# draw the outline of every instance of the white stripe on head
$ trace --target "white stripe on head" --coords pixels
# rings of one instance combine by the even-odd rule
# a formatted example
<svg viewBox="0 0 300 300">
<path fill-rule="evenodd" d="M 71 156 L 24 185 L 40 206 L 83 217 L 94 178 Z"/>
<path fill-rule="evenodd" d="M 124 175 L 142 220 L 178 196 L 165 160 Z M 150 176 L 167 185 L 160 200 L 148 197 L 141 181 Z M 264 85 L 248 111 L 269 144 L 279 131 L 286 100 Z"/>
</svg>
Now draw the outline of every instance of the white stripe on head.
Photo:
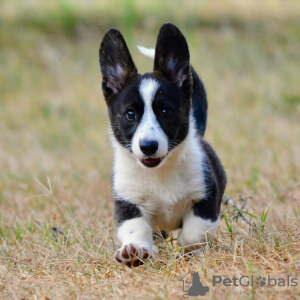
<svg viewBox="0 0 300 300">
<path fill-rule="evenodd" d="M 168 151 L 168 139 L 158 122 L 152 108 L 152 103 L 154 99 L 156 93 L 159 87 L 159 83 L 155 79 L 151 78 L 146 78 L 141 81 L 139 88 L 139 92 L 144 103 L 144 111 L 143 116 L 132 139 L 132 151 L 134 155 L 141 159 L 147 157 L 140 151 L 140 140 L 154 140 L 158 142 L 158 149 L 154 157 L 162 157 L 166 155 Z"/>
<path fill-rule="evenodd" d="M 145 108 L 150 106 L 150 109 L 154 98 L 154 97 L 159 87 L 159 83 L 154 79 L 150 78 L 146 79 L 143 79 L 140 84 L 139 89 L 139 91 L 145 104 Z"/>
</svg>

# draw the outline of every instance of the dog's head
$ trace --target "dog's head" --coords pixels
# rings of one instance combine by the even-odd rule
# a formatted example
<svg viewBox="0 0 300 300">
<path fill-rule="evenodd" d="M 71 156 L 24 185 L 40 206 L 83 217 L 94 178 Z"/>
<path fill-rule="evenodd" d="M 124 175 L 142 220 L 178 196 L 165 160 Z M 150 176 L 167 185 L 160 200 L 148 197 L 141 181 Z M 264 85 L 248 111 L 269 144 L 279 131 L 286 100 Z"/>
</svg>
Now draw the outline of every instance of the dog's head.
<svg viewBox="0 0 300 300">
<path fill-rule="evenodd" d="M 99 53 L 102 76 L 102 89 L 108 108 L 112 130 L 117 141 L 131 152 L 144 167 L 158 167 L 166 158 L 167 154 L 186 138 L 189 128 L 189 116 L 191 107 L 192 79 L 189 61 L 189 50 L 186 40 L 180 31 L 173 24 L 164 24 L 159 31 L 156 45 L 153 72 L 140 75 L 133 61 L 125 41 L 120 32 L 114 29 L 109 30 L 105 35 L 101 44 Z"/>
</svg>

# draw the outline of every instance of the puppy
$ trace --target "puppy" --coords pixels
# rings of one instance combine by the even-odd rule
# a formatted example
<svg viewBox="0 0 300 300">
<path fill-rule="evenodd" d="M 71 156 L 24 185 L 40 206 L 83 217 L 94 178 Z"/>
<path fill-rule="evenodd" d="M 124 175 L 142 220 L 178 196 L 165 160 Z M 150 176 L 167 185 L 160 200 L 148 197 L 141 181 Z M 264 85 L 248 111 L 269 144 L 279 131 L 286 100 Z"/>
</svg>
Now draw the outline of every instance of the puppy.
<svg viewBox="0 0 300 300">
<path fill-rule="evenodd" d="M 115 254 L 116 261 L 129 267 L 141 265 L 152 256 L 153 230 L 164 234 L 177 229 L 181 229 L 178 238 L 178 244 L 189 250 L 200 248 L 201 243 L 206 242 L 217 229 L 220 206 L 226 183 L 226 176 L 221 163 L 211 146 L 202 139 L 206 128 L 207 110 L 207 101 L 203 84 L 190 64 L 190 56 L 188 46 L 185 38 L 178 28 L 171 24 L 164 24 L 159 31 L 155 52 L 153 72 L 139 75 L 123 37 L 118 30 L 112 29 L 107 32 L 102 41 L 99 52 L 103 94 L 107 104 L 112 134 L 112 143 L 114 150 L 113 189 L 115 196 L 115 216 L 118 226 L 118 237 L 122 244 Z"/>
</svg>

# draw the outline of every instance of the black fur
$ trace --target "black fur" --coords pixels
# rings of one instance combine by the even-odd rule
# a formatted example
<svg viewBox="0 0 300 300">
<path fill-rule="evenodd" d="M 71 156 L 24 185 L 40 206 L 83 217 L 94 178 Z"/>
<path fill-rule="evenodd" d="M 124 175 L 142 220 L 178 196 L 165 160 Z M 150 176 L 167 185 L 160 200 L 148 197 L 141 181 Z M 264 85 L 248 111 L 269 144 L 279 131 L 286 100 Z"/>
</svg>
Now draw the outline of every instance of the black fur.
<svg viewBox="0 0 300 300">
<path fill-rule="evenodd" d="M 210 145 L 204 140 L 200 139 L 201 145 L 205 152 L 206 158 L 206 169 L 204 173 L 205 185 L 207 189 L 205 198 L 198 202 L 194 204 L 193 209 L 195 215 L 200 217 L 204 219 L 209 219 L 212 221 L 216 221 L 219 214 L 222 197 L 224 193 L 226 185 L 226 175 L 219 159 Z"/>
<path fill-rule="evenodd" d="M 192 76 L 189 62 L 190 56 L 188 46 L 186 40 L 178 28 L 171 24 L 164 24 L 161 28 L 158 35 L 156 47 L 155 51 L 154 66 L 153 70 L 154 74 L 165 79 L 170 82 L 174 83 L 180 90 L 181 94 L 189 101 L 192 93 Z"/>
<path fill-rule="evenodd" d="M 130 80 L 134 79 L 137 75 L 137 70 L 131 56 L 126 43 L 122 35 L 119 31 L 115 29 L 110 29 L 105 35 L 102 41 L 99 52 L 99 58 L 102 75 L 102 88 L 106 101 L 107 101 L 114 95 L 120 92 Z"/>
<path fill-rule="evenodd" d="M 126 220 L 135 218 L 140 217 L 143 215 L 137 205 L 134 204 L 119 198 L 116 198 L 115 203 L 115 218 L 118 224 L 120 225 Z"/>
<path fill-rule="evenodd" d="M 193 82 L 192 104 L 193 108 L 193 113 L 196 123 L 197 128 L 201 136 L 203 137 L 205 133 L 207 121 L 207 109 L 208 109 L 206 93 L 202 82 L 193 68 L 191 67 Z"/>
<path fill-rule="evenodd" d="M 154 69 L 154 74 L 166 79 L 170 82 L 175 83 L 180 89 L 181 94 L 186 96 L 184 97 L 188 102 L 192 95 L 192 99 L 193 111 L 196 122 L 197 128 L 202 136 L 204 136 L 207 120 L 207 104 L 206 93 L 202 82 L 195 71 L 189 64 L 190 56 L 188 46 L 186 40 L 180 31 L 172 24 L 164 24 L 161 28 L 157 40 L 157 45 L 155 50 Z M 191 107 L 185 107 L 189 109 Z"/>
<path fill-rule="evenodd" d="M 111 127 L 118 142 L 125 147 L 130 145 L 131 140 L 140 121 L 143 115 L 144 111 L 144 103 L 141 98 L 138 88 L 141 80 L 141 76 L 139 76 L 132 81 L 132 82 L 119 92 L 119 93 L 116 97 L 115 95 L 110 98 L 108 108 L 111 126 Z M 126 112 L 131 109 L 134 110 L 136 114 L 136 119 L 130 122 L 126 117 Z"/>
<path fill-rule="evenodd" d="M 181 96 L 179 90 L 174 83 L 165 82 L 161 81 L 160 87 L 157 92 L 154 98 L 152 106 L 158 122 L 159 122 L 160 126 L 168 137 L 169 141 L 169 151 L 179 144 L 180 142 L 184 140 L 188 133 L 189 123 L 190 101 Z M 161 113 L 164 108 L 169 108 L 173 113 L 167 118 L 163 117 Z"/>
<path fill-rule="evenodd" d="M 222 199 L 225 189 L 227 181 L 226 174 L 223 167 L 221 162 L 212 147 L 205 141 L 201 139 L 202 148 L 205 152 L 207 160 L 208 168 L 209 172 L 205 174 L 206 185 L 211 193 L 215 195 L 216 203 L 216 208 L 218 215 L 219 213 Z M 210 196 L 208 192 L 208 197 Z M 216 191 L 211 191 L 214 190 Z"/>
</svg>

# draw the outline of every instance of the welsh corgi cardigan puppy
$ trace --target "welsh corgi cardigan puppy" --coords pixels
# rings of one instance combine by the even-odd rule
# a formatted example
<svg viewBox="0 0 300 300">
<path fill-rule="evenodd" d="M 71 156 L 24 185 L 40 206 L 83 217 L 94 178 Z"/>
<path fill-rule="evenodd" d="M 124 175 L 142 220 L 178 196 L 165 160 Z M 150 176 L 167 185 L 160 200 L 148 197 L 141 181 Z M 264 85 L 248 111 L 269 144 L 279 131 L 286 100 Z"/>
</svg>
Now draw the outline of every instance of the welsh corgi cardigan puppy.
<svg viewBox="0 0 300 300">
<path fill-rule="evenodd" d="M 207 101 L 203 84 L 190 64 L 190 56 L 187 41 L 178 28 L 171 24 L 164 24 L 159 31 L 155 52 L 153 72 L 139 74 L 123 37 L 118 30 L 112 29 L 107 32 L 102 41 L 99 52 L 103 94 L 108 107 L 114 152 L 113 189 L 115 196 L 115 216 L 118 226 L 117 236 L 123 245 L 115 252 L 115 260 L 121 264 L 131 267 L 139 266 L 152 257 L 153 232 L 167 233 L 181 228 L 178 238 L 178 244 L 185 247 L 189 251 L 199 248 L 217 230 L 221 200 L 226 186 L 226 176 L 221 163 L 211 146 L 202 139 L 205 131 L 207 115 Z"/>
</svg>

